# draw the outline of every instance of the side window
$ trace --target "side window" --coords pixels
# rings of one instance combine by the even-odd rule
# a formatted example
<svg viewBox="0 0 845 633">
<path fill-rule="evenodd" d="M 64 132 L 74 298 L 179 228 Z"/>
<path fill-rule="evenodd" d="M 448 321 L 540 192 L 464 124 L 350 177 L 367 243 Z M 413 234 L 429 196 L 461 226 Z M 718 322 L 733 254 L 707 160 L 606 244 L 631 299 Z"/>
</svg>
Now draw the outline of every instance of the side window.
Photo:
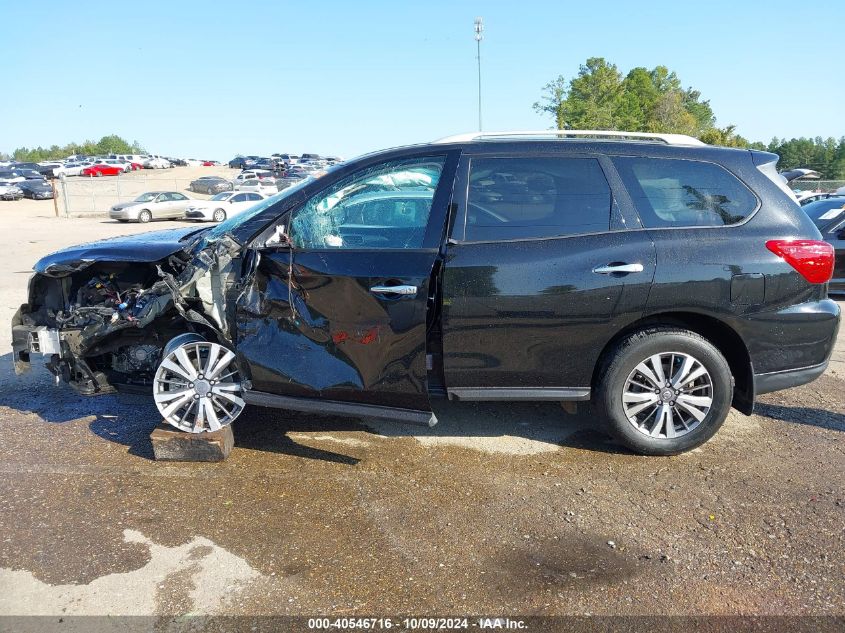
<svg viewBox="0 0 845 633">
<path fill-rule="evenodd" d="M 313 197 L 293 213 L 290 224 L 290 237 L 296 248 L 313 249 L 340 248 L 420 248 L 423 243 L 433 199 L 446 158 L 439 156 L 421 158 L 405 159 L 379 164 L 355 173 Z"/>
<path fill-rule="evenodd" d="M 250 201 L 258 201 L 263 199 L 262 195 L 251 193 L 253 194 L 248 194 L 247 199 Z"/>
<path fill-rule="evenodd" d="M 508 158 L 473 158 L 470 168 L 465 240 L 470 241 L 488 241 L 553 237 L 607 231 L 610 225 L 611 191 L 597 159 L 579 158 L 512 157 Z"/>
<path fill-rule="evenodd" d="M 757 209 L 758 199 L 746 186 L 727 170 L 713 163 L 691 160 L 641 157 L 615 157 L 614 162 L 646 228 L 698 226 L 724 226 L 740 223 Z"/>
<path fill-rule="evenodd" d="M 244 202 L 248 200 L 247 195 L 248 194 L 236 194 L 232 199 L 233 202 Z"/>
<path fill-rule="evenodd" d="M 172 199 L 176 201 L 182 201 L 187 200 L 187 197 L 179 193 L 170 193 Z"/>
</svg>

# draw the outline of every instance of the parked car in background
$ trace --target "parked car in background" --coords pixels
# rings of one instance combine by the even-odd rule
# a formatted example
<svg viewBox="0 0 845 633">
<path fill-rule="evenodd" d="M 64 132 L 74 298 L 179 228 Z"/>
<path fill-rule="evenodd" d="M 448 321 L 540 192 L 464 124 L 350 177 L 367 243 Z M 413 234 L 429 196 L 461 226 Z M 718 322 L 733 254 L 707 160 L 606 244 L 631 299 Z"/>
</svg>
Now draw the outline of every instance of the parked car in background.
<svg viewBox="0 0 845 633">
<path fill-rule="evenodd" d="M 238 185 L 247 180 L 256 179 L 262 179 L 273 178 L 275 177 L 273 172 L 268 170 L 244 170 L 233 179 L 232 182 L 236 189 Z"/>
<path fill-rule="evenodd" d="M 189 189 L 194 192 L 201 193 L 205 193 L 210 195 L 225 191 L 230 191 L 234 188 L 232 182 L 224 178 L 217 176 L 203 176 L 196 179 L 189 184 Z"/>
<path fill-rule="evenodd" d="M 119 167 L 125 174 L 133 170 L 132 163 L 123 159 L 102 158 L 97 160 L 97 164 Z"/>
<path fill-rule="evenodd" d="M 56 177 L 55 170 L 62 167 L 64 165 L 59 162 L 40 162 L 35 170 L 37 171 L 45 177 L 51 179 Z"/>
<path fill-rule="evenodd" d="M 314 178 L 310 175 L 292 175 L 287 171 L 284 176 L 275 177 L 275 183 L 278 190 L 281 191 L 299 183 L 306 179 Z"/>
<path fill-rule="evenodd" d="M 81 175 L 86 176 L 98 177 L 105 176 L 116 176 L 124 172 L 124 168 L 122 166 L 97 163 L 82 170 Z"/>
<path fill-rule="evenodd" d="M 142 161 L 143 167 L 149 169 L 164 169 L 172 167 L 171 163 L 164 158 L 159 156 L 151 156 Z"/>
<path fill-rule="evenodd" d="M 24 197 L 24 192 L 19 188 L 19 183 L 6 180 L 0 180 L 0 200 L 19 200 Z"/>
<path fill-rule="evenodd" d="M 194 201 L 181 193 L 172 191 L 156 191 L 142 194 L 132 201 L 115 205 L 109 210 L 109 217 L 122 222 L 133 221 L 144 223 L 160 219 L 184 219 L 186 209 Z"/>
<path fill-rule="evenodd" d="M 77 176 L 81 175 L 83 170 L 87 167 L 93 166 L 96 162 L 86 160 L 84 161 L 67 161 L 62 167 L 54 169 L 54 173 L 56 177 L 67 176 Z"/>
<path fill-rule="evenodd" d="M 816 201 L 801 208 L 815 224 L 819 230 L 823 239 L 831 245 L 834 249 L 835 258 L 833 276 L 829 284 L 830 293 L 845 293 L 845 196 L 832 196 L 832 197 Z"/>
<path fill-rule="evenodd" d="M 254 192 L 222 192 L 207 200 L 195 200 L 187 207 L 185 215 L 186 219 L 192 220 L 221 222 L 244 211 L 265 198 L 262 194 Z"/>
<path fill-rule="evenodd" d="M 164 158 L 169 162 L 172 167 L 180 167 L 189 166 L 189 160 L 169 157 Z"/>
<path fill-rule="evenodd" d="M 274 178 L 268 178 L 260 179 L 256 178 L 245 180 L 234 187 L 239 191 L 260 193 L 264 196 L 269 197 L 278 193 L 279 189 Z"/>
<path fill-rule="evenodd" d="M 33 199 L 52 199 L 54 194 L 52 185 L 45 180 L 34 179 L 32 180 L 27 180 L 17 183 L 18 188 L 20 188 L 25 197 Z"/>
<path fill-rule="evenodd" d="M 230 168 L 240 169 L 244 169 L 249 167 L 254 164 L 255 160 L 247 157 L 239 156 L 234 158 L 227 163 Z"/>
<path fill-rule="evenodd" d="M 30 169 L 18 169 L 17 167 L 4 170 L 0 170 L 0 180 L 15 182 L 21 182 L 27 180 L 44 180 L 44 176 L 38 172 Z"/>
</svg>

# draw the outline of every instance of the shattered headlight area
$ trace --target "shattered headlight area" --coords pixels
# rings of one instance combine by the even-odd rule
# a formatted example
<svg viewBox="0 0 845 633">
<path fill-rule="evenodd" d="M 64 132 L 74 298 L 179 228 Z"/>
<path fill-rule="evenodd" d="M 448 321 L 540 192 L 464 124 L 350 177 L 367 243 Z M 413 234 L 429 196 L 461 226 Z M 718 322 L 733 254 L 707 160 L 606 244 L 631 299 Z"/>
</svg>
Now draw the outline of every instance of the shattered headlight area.
<svg viewBox="0 0 845 633">
<path fill-rule="evenodd" d="M 239 244 L 225 237 L 194 252 L 188 247 L 158 262 L 86 261 L 48 268 L 30 279 L 29 303 L 22 306 L 13 319 L 13 346 L 16 373 L 29 370 L 31 354 L 42 354 L 57 381 L 66 381 L 81 394 L 111 393 L 114 389 L 149 391 L 165 345 L 175 336 L 193 331 L 204 338 L 228 345 L 230 338 L 226 315 L 227 296 L 236 283 L 234 261 L 240 250 Z"/>
</svg>

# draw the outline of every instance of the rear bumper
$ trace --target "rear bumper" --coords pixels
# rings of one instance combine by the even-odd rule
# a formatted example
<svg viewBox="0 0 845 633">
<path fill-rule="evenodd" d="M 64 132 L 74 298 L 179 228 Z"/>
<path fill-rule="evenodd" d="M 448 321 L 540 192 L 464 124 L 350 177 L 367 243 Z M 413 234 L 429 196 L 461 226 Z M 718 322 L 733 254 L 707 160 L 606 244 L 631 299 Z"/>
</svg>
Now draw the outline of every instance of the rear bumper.
<svg viewBox="0 0 845 633">
<path fill-rule="evenodd" d="M 759 395 L 803 385 L 813 381 L 824 373 L 828 366 L 828 360 L 817 365 L 796 369 L 754 375 L 755 391 L 756 395 Z"/>
<path fill-rule="evenodd" d="M 738 323 L 737 331 L 746 343 L 755 375 L 773 375 L 818 366 L 827 362 L 834 349 L 840 322 L 840 309 L 835 301 L 826 298 L 788 306 L 777 311 L 756 313 L 747 316 Z"/>
</svg>

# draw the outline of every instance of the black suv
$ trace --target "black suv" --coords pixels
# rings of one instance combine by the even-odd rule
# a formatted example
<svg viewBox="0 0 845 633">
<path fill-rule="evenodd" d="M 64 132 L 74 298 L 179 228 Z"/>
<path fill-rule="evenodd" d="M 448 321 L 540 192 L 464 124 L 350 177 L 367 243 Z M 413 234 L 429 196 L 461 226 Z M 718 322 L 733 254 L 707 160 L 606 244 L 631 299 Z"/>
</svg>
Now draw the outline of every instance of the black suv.
<svg viewBox="0 0 845 633">
<path fill-rule="evenodd" d="M 562 133 L 473 135 L 372 154 L 330 169 L 323 177 L 304 181 L 211 229 L 180 229 L 72 247 L 37 262 L 28 301 L 13 318 L 13 344 L 17 370 L 26 369 L 32 353 L 48 355 L 50 370 L 83 393 L 139 388 L 151 391 L 165 421 L 188 432 L 215 430 L 232 422 L 248 403 L 297 410 L 435 423 L 429 400 L 590 401 L 615 437 L 636 452 L 669 455 L 701 445 L 717 431 L 732 406 L 749 415 L 759 394 L 807 383 L 825 371 L 838 329 L 839 307 L 826 296 L 834 255 L 777 175 L 775 154 L 711 147 L 686 136 L 567 132 Z"/>
</svg>

